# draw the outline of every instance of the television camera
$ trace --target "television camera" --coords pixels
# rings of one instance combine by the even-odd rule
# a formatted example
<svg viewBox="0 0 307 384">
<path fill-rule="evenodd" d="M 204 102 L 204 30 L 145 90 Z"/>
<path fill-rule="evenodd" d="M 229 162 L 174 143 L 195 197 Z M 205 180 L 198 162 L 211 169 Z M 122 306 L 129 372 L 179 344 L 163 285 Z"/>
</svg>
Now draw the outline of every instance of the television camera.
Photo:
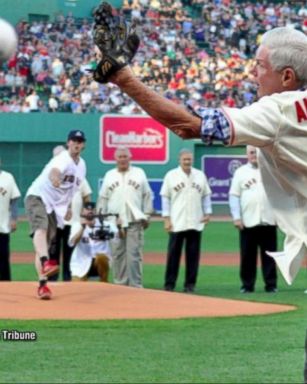
<svg viewBox="0 0 307 384">
<path fill-rule="evenodd" d="M 91 214 L 92 213 L 85 215 L 80 215 L 88 221 L 92 221 L 95 220 L 95 224 L 92 228 L 92 232 L 88 236 L 93 240 L 104 241 L 109 240 L 114 238 L 114 232 L 111 230 L 110 225 L 105 224 L 105 220 L 109 217 L 114 217 L 117 219 L 119 215 L 110 213 L 106 214 L 99 213 L 97 214 Z M 94 219 L 98 219 L 98 223 L 97 225 L 97 220 Z"/>
</svg>

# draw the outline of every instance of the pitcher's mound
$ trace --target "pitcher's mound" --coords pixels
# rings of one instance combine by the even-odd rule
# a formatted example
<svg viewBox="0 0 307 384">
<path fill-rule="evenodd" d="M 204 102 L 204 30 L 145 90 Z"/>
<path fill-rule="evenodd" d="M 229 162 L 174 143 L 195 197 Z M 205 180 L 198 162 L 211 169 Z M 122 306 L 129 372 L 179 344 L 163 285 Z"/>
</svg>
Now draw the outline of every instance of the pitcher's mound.
<svg viewBox="0 0 307 384">
<path fill-rule="evenodd" d="M 189 294 L 168 292 L 148 289 L 140 289 L 96 282 L 66 283 L 48 283 L 53 293 L 53 299 L 46 301 L 40 300 L 36 297 L 36 293 L 38 284 L 33 282 L 0 282 L 0 298 L 1 306 L 0 319 L 65 319 L 88 320 L 111 319 L 138 319 L 171 318 L 202 317 L 216 317 L 267 314 L 295 310 L 294 306 L 250 302 L 199 296 Z"/>
</svg>

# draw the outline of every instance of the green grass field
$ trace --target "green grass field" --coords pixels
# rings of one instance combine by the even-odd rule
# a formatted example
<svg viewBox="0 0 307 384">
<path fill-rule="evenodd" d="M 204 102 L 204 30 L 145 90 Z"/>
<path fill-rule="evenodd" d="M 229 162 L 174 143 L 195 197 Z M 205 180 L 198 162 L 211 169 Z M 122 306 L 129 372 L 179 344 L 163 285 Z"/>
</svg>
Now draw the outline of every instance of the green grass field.
<svg viewBox="0 0 307 384">
<path fill-rule="evenodd" d="M 304 345 L 307 313 L 306 306 L 307 296 L 303 292 L 307 285 L 307 274 L 305 270 L 301 270 L 294 284 L 289 288 L 279 277 L 279 294 L 264 294 L 260 270 L 255 294 L 240 295 L 239 288 L 238 267 L 202 266 L 200 270 L 196 294 L 244 300 L 291 304 L 296 305 L 298 310 L 288 313 L 260 316 L 245 316 L 230 318 L 207 318 L 174 320 L 76 321 L 30 321 L 0 320 L 0 329 L 35 330 L 38 335 L 38 340 L 32 343 L 10 342 L 0 341 L 0 383 L 301 383 L 303 379 Z M 230 223 L 210 223 L 204 235 L 203 251 L 237 252 L 237 234 Z M 167 238 L 162 229 L 162 223 L 153 223 L 146 235 L 146 251 L 164 252 L 166 248 Z M 161 289 L 163 283 L 164 265 L 144 265 L 144 284 L 146 288 Z M 12 236 L 12 250 L 30 251 L 32 247 L 26 233 L 26 225 L 22 224 L 17 233 Z M 33 265 L 13 265 L 13 276 L 15 280 L 35 280 Z M 178 291 L 182 290 L 183 267 L 178 282 Z"/>
<path fill-rule="evenodd" d="M 215 252 L 238 252 L 238 231 L 236 230 L 231 222 L 210 222 L 204 230 L 202 240 L 202 251 Z M 150 227 L 145 233 L 145 245 L 144 252 L 165 252 L 167 245 L 167 235 L 163 229 L 163 222 L 156 221 L 151 223 Z M 33 249 L 31 240 L 29 236 L 29 227 L 27 222 L 20 222 L 18 225 L 18 230 L 11 235 L 11 247 L 13 251 L 24 252 L 32 251 Z M 283 236 L 280 232 L 279 235 L 279 247 L 281 250 Z"/>
</svg>

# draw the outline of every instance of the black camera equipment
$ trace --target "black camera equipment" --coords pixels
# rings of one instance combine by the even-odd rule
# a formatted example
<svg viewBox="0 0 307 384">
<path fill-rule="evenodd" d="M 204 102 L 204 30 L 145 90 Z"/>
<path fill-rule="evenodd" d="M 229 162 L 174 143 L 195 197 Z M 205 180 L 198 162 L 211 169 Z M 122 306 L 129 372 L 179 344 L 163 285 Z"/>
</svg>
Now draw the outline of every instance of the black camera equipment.
<svg viewBox="0 0 307 384">
<path fill-rule="evenodd" d="M 105 241 L 114 238 L 114 232 L 111 230 L 110 225 L 105 224 L 105 219 L 109 217 L 113 217 L 118 218 L 118 214 L 111 214 L 113 213 L 105 214 L 100 213 L 96 214 L 90 214 L 82 216 L 83 217 L 87 219 L 89 221 L 91 221 L 97 218 L 99 222 L 97 226 L 95 222 L 95 224 L 92 228 L 92 232 L 90 234 L 89 232 L 89 236 L 92 240 Z"/>
</svg>

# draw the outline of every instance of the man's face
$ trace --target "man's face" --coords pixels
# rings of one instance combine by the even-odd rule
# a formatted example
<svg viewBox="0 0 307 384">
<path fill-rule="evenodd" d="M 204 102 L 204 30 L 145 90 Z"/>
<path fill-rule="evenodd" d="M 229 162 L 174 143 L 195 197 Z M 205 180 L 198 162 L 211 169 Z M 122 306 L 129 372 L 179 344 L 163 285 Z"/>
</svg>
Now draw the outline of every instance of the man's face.
<svg viewBox="0 0 307 384">
<path fill-rule="evenodd" d="M 279 93 L 283 91 L 282 82 L 282 73 L 274 71 L 269 61 L 269 49 L 264 46 L 260 46 L 257 51 L 255 59 L 256 63 L 251 72 L 254 75 L 256 83 L 258 84 L 258 89 L 257 93 L 259 98 L 270 95 L 274 93 Z"/>
<path fill-rule="evenodd" d="M 86 221 L 87 225 L 89 225 L 94 224 L 95 220 L 95 218 L 93 218 L 93 215 L 95 215 L 96 211 L 97 210 L 93 209 L 83 208 L 82 215 L 86 217 Z"/>
<path fill-rule="evenodd" d="M 180 156 L 179 163 L 181 167 L 184 172 L 190 172 L 191 168 L 193 164 L 193 155 L 190 153 L 184 153 Z"/>
<path fill-rule="evenodd" d="M 121 171 L 126 171 L 129 167 L 130 162 L 130 158 L 129 154 L 125 151 L 119 151 L 116 156 L 115 158 L 117 163 L 118 170 Z"/>
<path fill-rule="evenodd" d="M 70 154 L 70 155 L 75 156 L 81 155 L 80 154 L 82 150 L 83 150 L 85 146 L 85 142 L 81 140 L 77 139 L 72 139 L 74 140 L 69 140 L 67 143 L 67 147 Z"/>
<path fill-rule="evenodd" d="M 257 167 L 258 163 L 257 158 L 257 152 L 255 147 L 249 146 L 248 146 L 246 151 L 247 155 L 248 162 L 252 164 L 253 166 Z"/>
</svg>

